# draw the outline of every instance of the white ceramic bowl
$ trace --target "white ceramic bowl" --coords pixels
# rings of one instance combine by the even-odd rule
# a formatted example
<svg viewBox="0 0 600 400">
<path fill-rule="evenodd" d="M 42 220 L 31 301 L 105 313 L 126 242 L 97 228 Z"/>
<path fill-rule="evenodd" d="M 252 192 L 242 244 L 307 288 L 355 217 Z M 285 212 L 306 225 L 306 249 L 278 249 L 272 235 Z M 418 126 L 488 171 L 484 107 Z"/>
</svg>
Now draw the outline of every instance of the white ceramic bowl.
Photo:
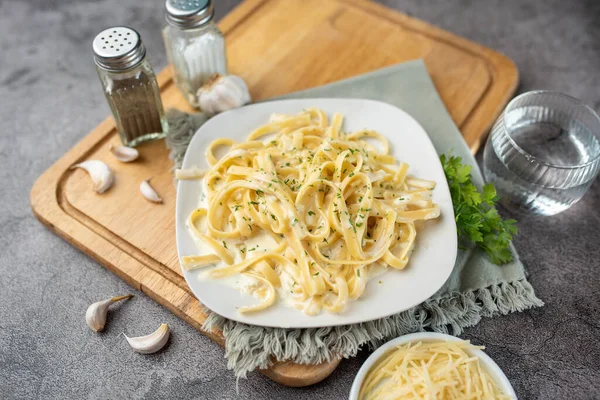
<svg viewBox="0 0 600 400">
<path fill-rule="evenodd" d="M 412 342 L 447 341 L 461 341 L 462 339 L 449 335 L 439 333 L 425 332 L 415 333 L 401 336 L 386 343 L 377 349 L 364 363 L 356 376 L 351 389 L 349 399 L 352 400 L 358 400 L 359 393 L 364 379 L 370 369 L 377 360 L 394 347 Z M 490 357 L 480 350 L 468 350 L 467 353 L 478 358 L 483 368 L 488 372 L 490 376 L 504 393 L 514 399 L 518 398 L 508 379 L 500 368 Z"/>
</svg>

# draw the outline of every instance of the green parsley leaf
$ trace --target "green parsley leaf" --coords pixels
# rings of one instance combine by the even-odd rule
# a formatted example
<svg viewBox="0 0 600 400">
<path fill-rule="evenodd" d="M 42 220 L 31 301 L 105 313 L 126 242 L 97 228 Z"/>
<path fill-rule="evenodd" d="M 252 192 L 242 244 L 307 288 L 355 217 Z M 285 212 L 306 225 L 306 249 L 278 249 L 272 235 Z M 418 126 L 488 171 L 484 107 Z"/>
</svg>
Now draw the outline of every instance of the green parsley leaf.
<svg viewBox="0 0 600 400">
<path fill-rule="evenodd" d="M 503 220 L 495 207 L 498 197 L 493 184 L 489 183 L 484 186 L 480 193 L 471 180 L 471 166 L 463 164 L 460 157 L 442 155 L 440 158 L 449 186 L 453 204 L 458 234 L 463 239 L 469 240 L 484 250 L 492 262 L 498 265 L 511 261 L 513 257 L 509 247 L 513 236 L 517 234 L 516 221 L 511 219 Z"/>
</svg>

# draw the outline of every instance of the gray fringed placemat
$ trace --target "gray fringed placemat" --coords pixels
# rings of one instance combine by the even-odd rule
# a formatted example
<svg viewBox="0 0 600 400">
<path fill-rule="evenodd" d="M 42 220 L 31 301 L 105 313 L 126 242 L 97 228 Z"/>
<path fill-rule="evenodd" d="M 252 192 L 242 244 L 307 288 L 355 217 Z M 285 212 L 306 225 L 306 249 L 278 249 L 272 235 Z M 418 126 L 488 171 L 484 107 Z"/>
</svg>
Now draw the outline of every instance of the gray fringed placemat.
<svg viewBox="0 0 600 400">
<path fill-rule="evenodd" d="M 493 265 L 480 249 L 460 250 L 452 274 L 442 288 L 427 301 L 407 311 L 381 319 L 353 325 L 303 329 L 284 329 L 253 326 L 226 319 L 207 309 L 208 318 L 204 329 L 215 327 L 223 331 L 228 367 L 234 371 L 237 377 L 245 377 L 250 370 L 270 367 L 273 359 L 308 364 L 315 364 L 330 360 L 335 356 L 353 357 L 364 344 L 374 348 L 383 342 L 401 335 L 417 331 L 430 330 L 458 335 L 466 328 L 475 325 L 484 317 L 492 317 L 543 305 L 526 278 L 525 271 L 513 246 L 514 261 L 502 266 Z M 442 102 L 421 59 L 383 69 L 363 75 L 316 88 L 290 94 L 279 98 L 308 98 L 331 97 L 363 98 L 383 101 L 401 108 L 415 118 L 425 129 L 439 154 L 448 153 L 462 157 L 463 162 L 473 166 L 472 175 L 474 184 L 482 186 L 483 179 L 475 161 Z M 201 113 L 192 115 L 171 109 L 168 114 L 170 130 L 166 140 L 176 167 L 180 166 L 191 137 L 208 118 Z"/>
</svg>

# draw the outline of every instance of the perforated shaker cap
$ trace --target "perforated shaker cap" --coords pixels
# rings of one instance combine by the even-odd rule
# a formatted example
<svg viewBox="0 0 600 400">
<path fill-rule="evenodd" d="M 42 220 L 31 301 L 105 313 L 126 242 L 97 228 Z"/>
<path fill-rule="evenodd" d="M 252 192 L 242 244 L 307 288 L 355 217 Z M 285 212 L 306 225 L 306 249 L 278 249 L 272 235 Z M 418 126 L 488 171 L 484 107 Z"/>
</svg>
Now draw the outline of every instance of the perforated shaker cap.
<svg viewBox="0 0 600 400">
<path fill-rule="evenodd" d="M 144 59 L 146 52 L 145 47 L 138 32 L 131 28 L 127 27 L 114 27 L 105 30 L 98 34 L 93 42 L 94 59 L 97 65 L 105 70 L 114 71 L 121 71 L 129 69 L 137 65 Z"/>
<path fill-rule="evenodd" d="M 166 0 L 165 6 L 166 12 L 166 21 L 171 25 L 184 29 L 197 28 L 211 21 L 214 15 L 214 8 L 211 0 Z"/>
</svg>

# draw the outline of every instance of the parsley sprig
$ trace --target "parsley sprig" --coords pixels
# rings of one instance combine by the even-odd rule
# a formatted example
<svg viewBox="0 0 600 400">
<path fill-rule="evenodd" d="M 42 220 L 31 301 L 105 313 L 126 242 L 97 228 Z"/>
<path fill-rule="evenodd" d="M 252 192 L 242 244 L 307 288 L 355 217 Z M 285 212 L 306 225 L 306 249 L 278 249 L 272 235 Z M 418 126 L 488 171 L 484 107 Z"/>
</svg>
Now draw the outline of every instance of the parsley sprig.
<svg viewBox="0 0 600 400">
<path fill-rule="evenodd" d="M 511 261 L 513 257 L 509 247 L 512 237 L 518 232 L 513 219 L 503 220 L 495 207 L 498 197 L 493 184 L 489 183 L 484 186 L 480 193 L 471 181 L 471 166 L 463 164 L 460 157 L 441 155 L 440 158 L 449 186 L 453 204 L 457 228 L 459 237 L 469 240 L 484 250 L 492 262 L 499 265 Z"/>
</svg>

